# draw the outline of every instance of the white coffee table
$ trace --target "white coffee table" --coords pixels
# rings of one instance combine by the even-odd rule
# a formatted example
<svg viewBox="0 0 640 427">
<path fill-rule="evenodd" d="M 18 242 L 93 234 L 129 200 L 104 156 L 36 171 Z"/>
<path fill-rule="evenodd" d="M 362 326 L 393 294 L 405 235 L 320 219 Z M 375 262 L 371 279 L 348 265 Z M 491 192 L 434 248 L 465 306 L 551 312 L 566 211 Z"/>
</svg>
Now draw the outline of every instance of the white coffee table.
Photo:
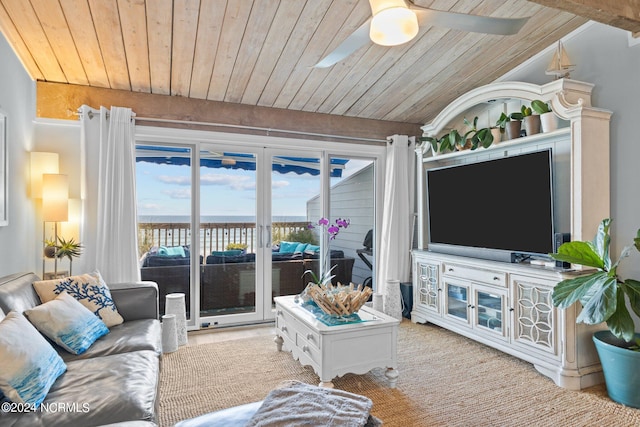
<svg viewBox="0 0 640 427">
<path fill-rule="evenodd" d="M 292 353 L 293 357 L 302 364 L 311 366 L 320 378 L 320 386 L 333 387 L 332 379 L 347 373 L 364 374 L 377 367 L 387 368 L 385 375 L 389 381 L 390 387 L 395 387 L 398 378 L 397 363 L 397 332 L 400 321 L 384 314 L 369 307 L 363 306 L 358 313 L 363 322 L 329 326 L 320 321 L 309 311 L 296 301 L 294 296 L 275 297 L 276 309 L 276 344 L 279 352 L 284 348 Z"/>
</svg>

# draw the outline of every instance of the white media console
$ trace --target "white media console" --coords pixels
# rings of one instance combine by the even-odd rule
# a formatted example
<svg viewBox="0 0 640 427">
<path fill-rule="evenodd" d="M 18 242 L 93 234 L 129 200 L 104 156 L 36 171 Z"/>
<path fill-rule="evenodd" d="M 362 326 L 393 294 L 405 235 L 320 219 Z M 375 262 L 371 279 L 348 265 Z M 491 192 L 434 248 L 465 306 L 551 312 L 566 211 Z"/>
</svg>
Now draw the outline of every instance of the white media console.
<svg viewBox="0 0 640 427">
<path fill-rule="evenodd" d="M 542 86 L 519 82 L 501 82 L 480 87 L 461 96 L 444 109 L 433 121 L 422 127 L 425 136 L 439 136 L 451 128 L 462 129 L 462 118 L 478 116 L 491 118 L 502 110 L 510 114 L 521 102 L 528 103 L 536 99 L 549 102 L 554 112 L 563 122 L 564 126 L 556 131 L 528 136 L 495 144 L 488 148 L 433 155 L 427 142 L 417 148 L 418 249 L 413 251 L 413 302 L 412 321 L 433 323 L 532 363 L 538 371 L 552 379 L 559 386 L 571 389 L 581 389 L 603 381 L 600 364 L 592 340 L 592 333 L 599 328 L 575 323 L 580 308 L 577 304 L 563 311 L 554 307 L 551 298 L 553 287 L 566 276 L 579 273 L 528 263 L 509 263 L 445 254 L 429 251 L 428 244 L 425 174 L 427 169 L 525 153 L 551 148 L 553 153 L 554 183 L 554 220 L 557 232 L 571 233 L 571 240 L 591 240 L 601 219 L 609 217 L 609 124 L 611 112 L 591 107 L 591 84 L 562 79 Z M 475 221 L 482 227 L 481 206 L 477 213 L 469 212 L 469 221 Z M 516 215 L 518 210 L 504 200 L 505 215 Z M 469 183 L 469 185 L 492 185 L 488 183 Z M 455 188 L 450 189 L 455 198 Z"/>
</svg>

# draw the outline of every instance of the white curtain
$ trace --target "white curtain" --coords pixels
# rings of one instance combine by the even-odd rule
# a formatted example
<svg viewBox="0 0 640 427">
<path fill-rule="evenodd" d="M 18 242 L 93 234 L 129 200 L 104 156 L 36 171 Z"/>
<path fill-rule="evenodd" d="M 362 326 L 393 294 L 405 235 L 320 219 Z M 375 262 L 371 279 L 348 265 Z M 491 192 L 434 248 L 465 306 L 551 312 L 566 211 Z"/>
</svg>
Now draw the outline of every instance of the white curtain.
<svg viewBox="0 0 640 427">
<path fill-rule="evenodd" d="M 411 269 L 411 259 L 410 254 L 412 242 L 414 219 L 414 184 L 415 154 L 414 147 L 415 139 L 402 135 L 396 135 L 390 137 L 387 144 L 384 196 L 383 201 L 382 228 L 380 235 L 381 242 L 379 255 L 377 259 L 378 269 L 376 279 L 377 292 L 387 296 L 386 284 L 388 280 L 410 281 Z"/>
<path fill-rule="evenodd" d="M 99 111 L 83 105 L 80 110 L 82 126 L 81 143 L 83 154 L 82 176 L 83 220 L 82 236 L 85 259 L 84 271 L 99 270 L 107 283 L 112 283 L 141 280 L 138 263 L 137 224 L 135 181 L 135 126 L 131 109 L 118 107 L 107 108 L 101 107 Z"/>
</svg>

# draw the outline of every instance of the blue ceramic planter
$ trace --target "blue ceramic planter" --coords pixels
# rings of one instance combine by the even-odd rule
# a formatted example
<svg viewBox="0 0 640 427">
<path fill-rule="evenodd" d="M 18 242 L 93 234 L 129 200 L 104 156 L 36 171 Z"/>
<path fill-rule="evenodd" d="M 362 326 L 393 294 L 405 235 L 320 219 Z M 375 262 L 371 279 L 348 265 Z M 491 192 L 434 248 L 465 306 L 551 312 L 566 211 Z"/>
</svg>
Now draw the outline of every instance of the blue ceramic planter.
<svg viewBox="0 0 640 427">
<path fill-rule="evenodd" d="M 640 352 L 633 351 L 625 348 L 623 348 L 626 342 L 617 338 L 607 330 L 595 332 L 593 338 L 602 366 L 607 390 L 609 397 L 613 400 L 624 405 L 635 408 L 640 408 Z M 640 338 L 640 333 L 635 335 Z"/>
</svg>

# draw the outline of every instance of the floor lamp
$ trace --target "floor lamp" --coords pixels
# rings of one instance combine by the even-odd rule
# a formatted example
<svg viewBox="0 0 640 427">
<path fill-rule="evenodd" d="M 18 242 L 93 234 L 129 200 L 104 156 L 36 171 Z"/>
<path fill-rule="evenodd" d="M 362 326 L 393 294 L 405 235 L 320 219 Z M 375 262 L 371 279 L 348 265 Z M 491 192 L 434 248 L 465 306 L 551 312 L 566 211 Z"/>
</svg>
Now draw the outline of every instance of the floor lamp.
<svg viewBox="0 0 640 427">
<path fill-rule="evenodd" d="M 68 176 L 61 174 L 42 174 L 42 201 L 43 223 L 43 241 L 45 240 L 44 235 L 47 222 L 54 222 L 54 240 L 56 247 L 58 242 L 58 222 L 64 222 L 68 221 Z M 54 279 L 57 275 L 57 256 L 54 254 Z M 45 273 L 45 261 L 43 257 L 43 280 Z"/>
</svg>

